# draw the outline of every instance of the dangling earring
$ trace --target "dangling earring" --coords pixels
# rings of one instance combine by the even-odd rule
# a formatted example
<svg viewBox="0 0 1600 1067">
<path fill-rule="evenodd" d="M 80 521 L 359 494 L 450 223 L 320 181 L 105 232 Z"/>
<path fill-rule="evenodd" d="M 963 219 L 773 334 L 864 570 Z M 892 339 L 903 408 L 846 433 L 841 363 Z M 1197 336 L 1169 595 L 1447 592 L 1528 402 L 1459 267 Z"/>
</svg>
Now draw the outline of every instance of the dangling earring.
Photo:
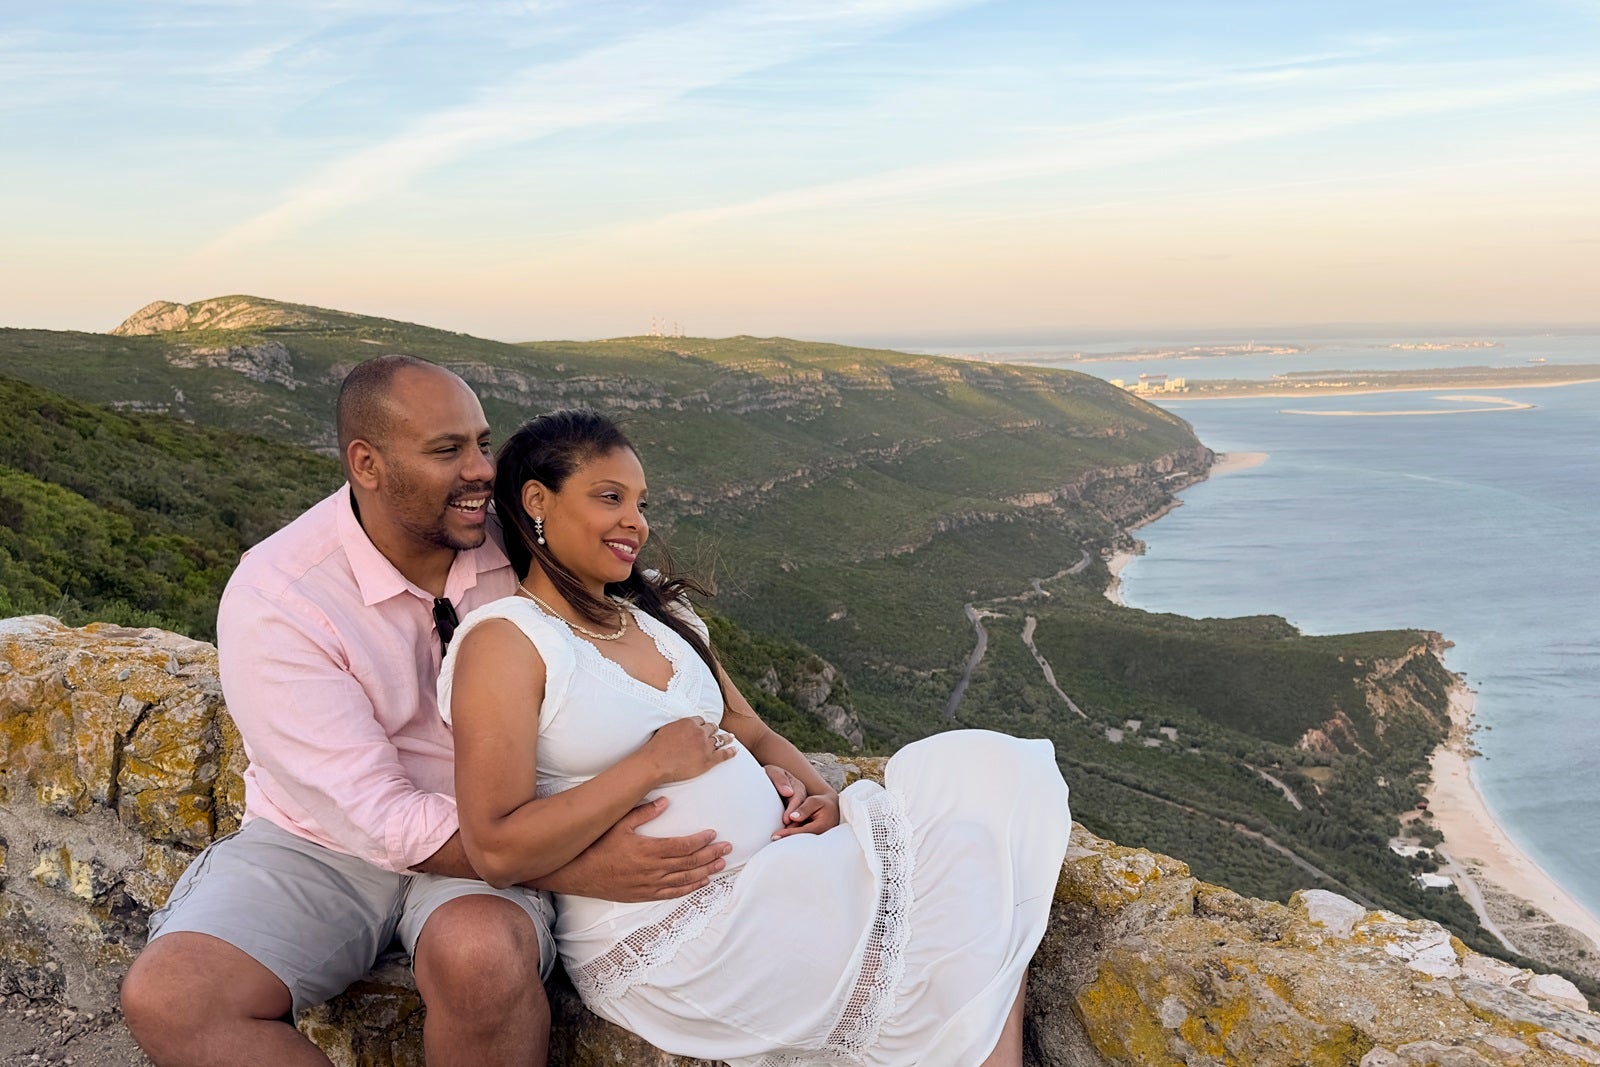
<svg viewBox="0 0 1600 1067">
<path fill-rule="evenodd" d="M 545 546 L 546 542 L 544 535 L 544 521 L 542 517 L 537 517 L 533 520 L 536 536 L 536 544 Z"/>
</svg>

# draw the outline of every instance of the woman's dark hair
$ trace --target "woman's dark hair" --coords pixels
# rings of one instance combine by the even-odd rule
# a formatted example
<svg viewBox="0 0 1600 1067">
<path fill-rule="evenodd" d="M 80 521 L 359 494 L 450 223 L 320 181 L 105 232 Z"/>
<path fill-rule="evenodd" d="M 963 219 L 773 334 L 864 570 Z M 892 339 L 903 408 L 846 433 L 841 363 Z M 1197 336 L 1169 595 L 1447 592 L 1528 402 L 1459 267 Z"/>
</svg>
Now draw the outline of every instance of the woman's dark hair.
<svg viewBox="0 0 1600 1067">
<path fill-rule="evenodd" d="M 591 595 L 576 576 L 557 560 L 546 545 L 539 544 L 533 523 L 522 503 L 522 491 L 528 481 L 537 481 L 557 493 L 573 473 L 586 462 L 620 449 L 637 450 L 615 421 L 592 409 L 563 409 L 526 420 L 498 449 L 493 493 L 496 511 L 505 530 L 505 551 L 520 581 L 525 579 L 535 561 L 569 604 L 588 622 L 601 627 L 615 624 L 615 607 Z M 720 674 L 706 639 L 670 606 L 681 601 L 689 611 L 685 594 L 710 595 L 710 590 L 689 576 L 673 574 L 671 556 L 657 537 L 649 540 L 659 565 L 652 570 L 642 570 L 636 561 L 627 580 L 605 584 L 604 594 L 628 600 L 681 636 L 707 665 L 722 690 Z"/>
</svg>

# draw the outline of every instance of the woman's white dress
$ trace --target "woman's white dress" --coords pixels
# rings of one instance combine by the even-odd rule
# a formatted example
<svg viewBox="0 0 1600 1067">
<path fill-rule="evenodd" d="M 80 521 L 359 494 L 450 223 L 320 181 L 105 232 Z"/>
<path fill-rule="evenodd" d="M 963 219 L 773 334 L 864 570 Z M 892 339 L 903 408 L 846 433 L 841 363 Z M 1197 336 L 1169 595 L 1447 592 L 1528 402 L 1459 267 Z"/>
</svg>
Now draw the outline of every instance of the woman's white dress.
<svg viewBox="0 0 1600 1067">
<path fill-rule="evenodd" d="M 840 795 L 842 824 L 826 833 L 773 840 L 784 805 L 764 771 L 742 746 L 733 758 L 694 779 L 663 787 L 669 807 L 640 831 L 664 837 L 712 829 L 733 846 L 727 869 L 704 888 L 682 899 L 631 905 L 558 894 L 556 936 L 563 963 L 588 1008 L 674 1054 L 725 1061 L 734 1067 L 840 1064 L 972 1067 L 992 1052 L 1032 954 L 1043 936 L 1069 833 L 1067 794 L 1049 742 L 970 730 L 941 733 L 905 747 L 887 765 L 884 786 L 860 780 Z M 539 793 L 547 796 L 586 781 L 645 743 L 657 728 L 687 715 L 719 723 L 723 708 L 716 680 L 689 645 L 667 627 L 636 609 L 633 616 L 673 667 L 666 690 L 642 683 L 526 598 L 511 597 L 481 607 L 464 619 L 452 645 L 483 620 L 502 617 L 516 624 L 543 657 L 547 678 L 538 736 Z M 448 719 L 454 654 L 442 666 L 439 705 Z"/>
</svg>

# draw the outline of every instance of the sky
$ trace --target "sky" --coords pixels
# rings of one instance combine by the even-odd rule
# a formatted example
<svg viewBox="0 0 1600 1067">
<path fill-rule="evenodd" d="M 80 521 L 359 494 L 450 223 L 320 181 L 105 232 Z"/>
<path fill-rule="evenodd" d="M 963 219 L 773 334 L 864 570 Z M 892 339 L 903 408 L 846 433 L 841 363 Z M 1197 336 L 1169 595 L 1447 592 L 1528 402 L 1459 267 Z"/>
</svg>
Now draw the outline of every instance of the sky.
<svg viewBox="0 0 1600 1067">
<path fill-rule="evenodd" d="M 507 340 L 622 336 L 673 323 L 689 335 L 973 341 L 1326 324 L 1595 325 L 1600 314 L 1600 0 L 1333 2 L 830 0 L 706 3 L 513 0 L 162 0 L 2 2 L 0 20 L 0 325 L 105 331 L 148 302 L 243 293 L 391 317 Z"/>
</svg>

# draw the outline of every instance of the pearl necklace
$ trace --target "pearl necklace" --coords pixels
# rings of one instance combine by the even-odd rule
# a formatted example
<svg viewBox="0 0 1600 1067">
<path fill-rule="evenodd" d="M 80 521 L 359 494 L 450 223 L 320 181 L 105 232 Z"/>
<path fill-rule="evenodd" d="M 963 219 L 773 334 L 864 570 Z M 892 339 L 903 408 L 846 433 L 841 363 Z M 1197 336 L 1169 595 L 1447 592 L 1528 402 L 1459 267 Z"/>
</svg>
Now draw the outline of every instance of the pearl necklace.
<svg viewBox="0 0 1600 1067">
<path fill-rule="evenodd" d="M 531 599 L 546 613 L 561 621 L 575 632 L 597 641 L 615 641 L 622 637 L 628 629 L 629 613 L 625 608 L 620 609 L 620 627 L 613 633 L 598 633 L 567 620 L 539 597 L 526 587 L 525 583 L 519 583 L 519 589 Z"/>
</svg>

